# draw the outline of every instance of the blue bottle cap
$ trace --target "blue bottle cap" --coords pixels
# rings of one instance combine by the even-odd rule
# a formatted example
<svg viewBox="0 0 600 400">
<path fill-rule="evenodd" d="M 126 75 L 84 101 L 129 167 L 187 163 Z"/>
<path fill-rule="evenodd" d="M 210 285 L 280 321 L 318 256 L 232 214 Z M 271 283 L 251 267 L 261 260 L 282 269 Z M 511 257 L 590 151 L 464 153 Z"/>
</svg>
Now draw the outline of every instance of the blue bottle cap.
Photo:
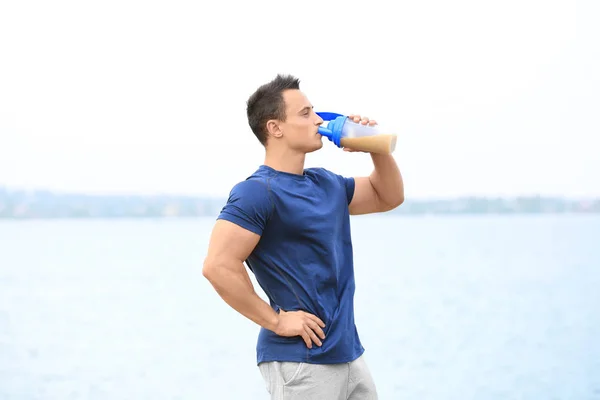
<svg viewBox="0 0 600 400">
<path fill-rule="evenodd" d="M 326 128 L 321 126 L 318 129 L 319 134 L 326 137 L 336 145 L 336 146 L 341 147 L 340 142 L 342 130 L 345 123 L 347 119 L 347 116 L 341 114 L 328 112 L 316 112 L 324 121 L 329 121 L 329 122 Z"/>
</svg>

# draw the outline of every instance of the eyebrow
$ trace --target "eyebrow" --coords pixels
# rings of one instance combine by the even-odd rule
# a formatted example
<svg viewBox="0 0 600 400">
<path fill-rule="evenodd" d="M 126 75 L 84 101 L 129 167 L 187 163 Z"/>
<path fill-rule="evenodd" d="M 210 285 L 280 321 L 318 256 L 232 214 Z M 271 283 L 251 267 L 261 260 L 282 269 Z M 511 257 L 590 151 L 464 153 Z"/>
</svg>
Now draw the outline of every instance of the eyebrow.
<svg viewBox="0 0 600 400">
<path fill-rule="evenodd" d="M 298 112 L 299 114 L 307 110 L 313 109 L 315 107 L 311 106 L 305 106 Z"/>
</svg>

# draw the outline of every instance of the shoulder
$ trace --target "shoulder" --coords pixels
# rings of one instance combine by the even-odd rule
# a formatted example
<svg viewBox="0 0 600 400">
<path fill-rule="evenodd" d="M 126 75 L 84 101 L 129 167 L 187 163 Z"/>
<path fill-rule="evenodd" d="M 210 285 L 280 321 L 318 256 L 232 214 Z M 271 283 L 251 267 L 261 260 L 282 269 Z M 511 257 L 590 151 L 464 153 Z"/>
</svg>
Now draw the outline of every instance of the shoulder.
<svg viewBox="0 0 600 400">
<path fill-rule="evenodd" d="M 241 181 L 240 181 L 233 185 L 230 194 L 246 195 L 258 195 L 266 193 L 268 190 L 268 185 L 267 180 L 259 177 L 250 177 L 246 179 Z"/>
<path fill-rule="evenodd" d="M 263 193 L 267 190 L 269 182 L 269 176 L 264 173 L 260 168 L 259 168 L 248 176 L 237 182 L 232 186 L 231 193 L 249 194 L 254 193 Z"/>
<path fill-rule="evenodd" d="M 228 202 L 241 202 L 246 204 L 257 203 L 263 203 L 267 204 L 271 202 L 270 195 L 270 191 L 268 179 L 256 175 L 252 175 L 244 180 L 237 182 L 232 188 L 229 194 Z"/>
<path fill-rule="evenodd" d="M 347 177 L 324 168 L 318 168 L 310 168 L 306 170 L 306 171 L 314 176 L 316 181 L 326 182 L 336 187 L 344 190 L 349 205 L 354 195 L 355 187 L 355 181 L 354 177 Z"/>
<path fill-rule="evenodd" d="M 320 177 L 328 179 L 336 179 L 339 175 L 325 168 L 319 167 L 311 167 L 313 168 L 308 168 L 304 170 L 307 175 L 311 175 L 316 177 Z"/>
<path fill-rule="evenodd" d="M 226 203 L 219 214 L 218 219 L 223 219 L 234 223 L 248 230 L 260 235 L 264 230 L 273 210 L 273 203 L 267 183 L 262 177 L 253 175 L 242 181 L 235 184 L 231 190 Z"/>
<path fill-rule="evenodd" d="M 345 184 L 349 180 L 353 180 L 353 177 L 347 177 L 322 167 L 317 167 L 315 168 L 310 168 L 306 169 L 306 173 L 318 178 L 326 179 L 332 181 Z"/>
</svg>

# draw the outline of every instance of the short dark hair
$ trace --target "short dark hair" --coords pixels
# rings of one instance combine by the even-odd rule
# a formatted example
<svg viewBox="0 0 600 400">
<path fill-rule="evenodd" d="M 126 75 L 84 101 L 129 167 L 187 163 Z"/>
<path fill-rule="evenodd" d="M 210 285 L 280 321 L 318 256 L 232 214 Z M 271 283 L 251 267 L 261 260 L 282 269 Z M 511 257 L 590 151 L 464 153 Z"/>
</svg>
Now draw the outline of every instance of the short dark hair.
<svg viewBox="0 0 600 400">
<path fill-rule="evenodd" d="M 273 80 L 260 86 L 247 100 L 247 118 L 251 129 L 262 145 L 266 145 L 267 135 L 266 124 L 269 119 L 276 119 L 282 121 L 286 121 L 286 108 L 283 96 L 283 91 L 291 89 L 299 89 L 300 85 L 299 79 L 293 76 L 278 74 Z"/>
</svg>

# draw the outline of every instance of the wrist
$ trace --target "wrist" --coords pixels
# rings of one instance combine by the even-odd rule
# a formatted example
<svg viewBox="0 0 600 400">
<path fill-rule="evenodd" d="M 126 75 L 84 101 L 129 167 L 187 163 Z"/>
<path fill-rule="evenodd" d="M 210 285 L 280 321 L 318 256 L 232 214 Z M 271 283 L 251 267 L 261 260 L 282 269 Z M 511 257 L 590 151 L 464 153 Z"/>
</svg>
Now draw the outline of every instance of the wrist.
<svg viewBox="0 0 600 400">
<path fill-rule="evenodd" d="M 269 318 L 265 327 L 267 329 L 275 333 L 277 333 L 279 325 L 280 319 L 280 315 L 276 312 L 272 310 L 272 314 Z"/>
</svg>

